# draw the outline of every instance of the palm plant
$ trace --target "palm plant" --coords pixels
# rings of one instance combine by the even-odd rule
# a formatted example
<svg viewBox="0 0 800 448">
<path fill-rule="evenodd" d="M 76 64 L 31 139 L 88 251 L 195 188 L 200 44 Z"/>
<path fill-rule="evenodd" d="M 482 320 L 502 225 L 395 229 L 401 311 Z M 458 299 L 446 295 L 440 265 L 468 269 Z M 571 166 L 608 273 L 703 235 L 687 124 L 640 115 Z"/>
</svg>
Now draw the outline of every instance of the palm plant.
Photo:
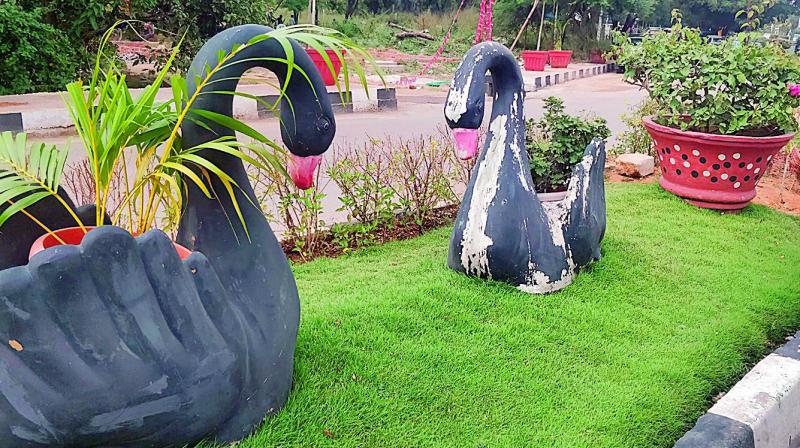
<svg viewBox="0 0 800 448">
<path fill-rule="evenodd" d="M 290 99 L 285 94 L 292 76 L 301 76 L 310 82 L 308 76 L 294 61 L 292 39 L 317 50 L 333 73 L 333 65 L 325 49 L 334 49 L 342 64 L 345 92 L 349 92 L 349 76 L 344 54 L 371 62 L 371 56 L 362 49 L 351 44 L 339 32 L 308 25 L 301 25 L 274 30 L 259 36 L 225 54 L 219 54 L 217 66 L 208 67 L 204 77 L 196 80 L 195 94 L 189 96 L 186 80 L 178 74 L 170 77 L 172 97 L 163 102 L 157 102 L 157 95 L 180 48 L 180 41 L 153 82 L 135 99 L 127 84 L 124 75 L 118 70 L 115 58 L 106 57 L 106 46 L 118 23 L 103 35 L 90 81 L 86 84 L 81 80 L 68 84 L 65 99 L 79 137 L 83 144 L 95 184 L 96 225 L 101 225 L 105 219 L 113 175 L 123 175 L 126 189 L 121 205 L 111 220 L 116 223 L 127 222 L 130 233 L 141 233 L 152 227 L 159 212 L 166 215 L 165 230 L 174 229 L 181 214 L 184 182 L 193 182 L 209 199 L 220 193 L 230 197 L 243 227 L 244 221 L 235 194 L 236 182 L 210 160 L 202 156 L 201 150 L 226 153 L 262 169 L 278 165 L 274 151 L 279 148 L 273 141 L 236 119 L 210 111 L 190 109 L 215 73 L 226 68 L 241 50 L 267 39 L 274 39 L 284 48 L 285 58 L 259 58 L 265 61 L 284 63 L 288 69 L 284 85 L 273 85 L 279 92 L 279 101 L 267 106 L 275 113 L 281 98 L 293 109 Z M 81 229 L 93 224 L 81 222 L 57 189 L 68 151 L 44 145 L 27 148 L 24 133 L 15 138 L 4 133 L 0 139 L 0 204 L 9 204 L 0 215 L 0 226 L 15 213 L 23 212 L 49 233 L 54 233 L 26 211 L 31 205 L 49 196 L 55 197 L 72 215 Z M 247 136 L 262 144 L 256 145 L 239 142 L 232 137 L 224 137 L 187 149 L 180 134 L 181 126 L 187 119 L 207 129 L 209 122 L 217 123 Z M 352 64 L 361 84 L 366 90 L 366 77 L 362 65 Z M 210 189 L 211 175 L 219 180 L 226 191 L 216 192 Z M 257 97 L 240 92 L 222 92 L 259 101 Z"/>
<path fill-rule="evenodd" d="M 34 216 L 28 213 L 26 209 L 45 197 L 52 196 L 56 197 L 70 213 L 78 225 L 83 225 L 72 209 L 58 193 L 59 183 L 68 154 L 68 150 L 61 150 L 52 145 L 41 143 L 28 146 L 25 133 L 20 133 L 15 137 L 9 130 L 0 134 L 0 204 L 9 204 L 0 214 L 0 226 L 17 212 L 23 213 L 48 232 L 53 233 Z"/>
</svg>

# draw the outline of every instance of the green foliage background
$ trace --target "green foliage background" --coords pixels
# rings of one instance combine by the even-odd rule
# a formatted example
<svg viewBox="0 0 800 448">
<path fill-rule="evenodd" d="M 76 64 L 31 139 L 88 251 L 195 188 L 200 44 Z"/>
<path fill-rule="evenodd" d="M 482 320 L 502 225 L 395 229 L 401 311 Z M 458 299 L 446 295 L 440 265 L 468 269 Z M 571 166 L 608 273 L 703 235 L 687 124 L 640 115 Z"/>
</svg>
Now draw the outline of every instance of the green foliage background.
<svg viewBox="0 0 800 448">
<path fill-rule="evenodd" d="M 28 93 L 36 91 L 61 89 L 71 79 L 77 65 L 75 55 L 65 33 L 40 21 L 41 15 L 40 10 L 26 11 L 13 2 L 0 3 L 0 79 L 0 94 Z"/>
</svg>

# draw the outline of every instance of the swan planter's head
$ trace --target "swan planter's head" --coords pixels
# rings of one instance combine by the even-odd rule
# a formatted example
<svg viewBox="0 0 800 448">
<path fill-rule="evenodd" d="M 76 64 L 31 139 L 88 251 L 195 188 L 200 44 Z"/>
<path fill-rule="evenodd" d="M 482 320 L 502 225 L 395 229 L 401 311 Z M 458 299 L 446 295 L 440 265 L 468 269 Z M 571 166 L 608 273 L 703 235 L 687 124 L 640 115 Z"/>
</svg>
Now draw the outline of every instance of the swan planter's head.
<svg viewBox="0 0 800 448">
<path fill-rule="evenodd" d="M 524 84 L 518 64 L 510 51 L 499 43 L 487 42 L 472 47 L 466 54 L 454 77 L 447 99 L 444 112 L 449 127 L 453 129 L 457 155 L 463 159 L 478 157 L 457 216 L 451 238 L 448 261 L 450 268 L 467 275 L 509 283 L 526 292 L 540 294 L 560 290 L 572 282 L 579 268 L 600 259 L 600 245 L 606 226 L 603 168 L 605 161 L 604 143 L 597 139 L 587 146 L 582 161 L 573 167 L 566 198 L 556 202 L 540 202 L 535 191 L 525 147 Z M 495 91 L 485 147 L 478 155 L 478 130 L 484 118 L 485 75 L 487 71 L 492 75 Z"/>
<path fill-rule="evenodd" d="M 79 246 L 58 246 L 36 254 L 26 266 L 14 261 L 25 258 L 11 245 L 0 247 L 0 402 L 0 447 L 181 447 L 207 437 L 225 443 L 243 438 L 285 404 L 292 382 L 293 360 L 300 313 L 296 284 L 283 251 L 259 208 L 241 160 L 223 153 L 203 154 L 234 179 L 241 189 L 237 193 L 249 239 L 227 196 L 209 199 L 189 182 L 177 242 L 194 251 L 182 262 L 167 235 L 155 230 L 136 238 L 116 226 L 102 226 L 88 233 Z M 293 156 L 292 177 L 306 188 L 320 156 L 329 147 L 336 129 L 332 110 L 320 75 L 304 50 L 293 41 L 295 62 L 309 78 L 294 73 L 287 89 L 294 108 L 282 107 L 282 138 Z M 272 38 L 244 48 L 228 66 L 214 75 L 193 107 L 231 116 L 233 97 L 227 93 L 235 90 L 240 75 L 256 65 L 272 70 L 283 83 L 287 67 L 275 59 L 285 58 L 283 48 Z M 194 75 L 215 66 L 220 52 L 226 53 L 271 29 L 249 24 L 226 30 L 209 40 L 196 56 L 188 75 L 190 95 L 194 90 Z M 234 133 L 218 124 L 206 128 L 187 121 L 181 133 L 189 146 Z M 36 237 L 34 226 L 15 216 L 4 225 L 0 238 L 31 241 Z M 58 228 L 63 212 L 43 199 L 37 216 Z M 213 183 L 216 192 L 224 186 Z"/>
</svg>

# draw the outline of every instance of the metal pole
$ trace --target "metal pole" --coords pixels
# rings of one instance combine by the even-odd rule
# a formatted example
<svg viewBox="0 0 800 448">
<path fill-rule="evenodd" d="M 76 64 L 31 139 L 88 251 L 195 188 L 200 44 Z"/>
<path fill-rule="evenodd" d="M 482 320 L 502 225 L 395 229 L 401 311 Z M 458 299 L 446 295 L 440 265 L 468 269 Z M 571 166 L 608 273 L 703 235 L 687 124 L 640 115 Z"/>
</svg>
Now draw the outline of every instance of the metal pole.
<svg viewBox="0 0 800 448">
<path fill-rule="evenodd" d="M 541 43 L 541 37 L 543 30 L 543 26 L 546 7 L 546 0 L 543 0 L 542 7 L 542 12 L 541 16 L 539 32 L 537 38 L 537 51 L 541 50 L 540 49 Z"/>
<path fill-rule="evenodd" d="M 597 40 L 600 41 L 601 39 L 601 34 L 603 26 L 603 10 L 601 6 L 598 22 L 597 36 Z"/>
<path fill-rule="evenodd" d="M 539 0 L 534 0 L 533 6 L 530 11 L 518 33 L 515 38 L 510 48 L 512 52 L 520 37 L 526 28 L 538 4 Z"/>
</svg>

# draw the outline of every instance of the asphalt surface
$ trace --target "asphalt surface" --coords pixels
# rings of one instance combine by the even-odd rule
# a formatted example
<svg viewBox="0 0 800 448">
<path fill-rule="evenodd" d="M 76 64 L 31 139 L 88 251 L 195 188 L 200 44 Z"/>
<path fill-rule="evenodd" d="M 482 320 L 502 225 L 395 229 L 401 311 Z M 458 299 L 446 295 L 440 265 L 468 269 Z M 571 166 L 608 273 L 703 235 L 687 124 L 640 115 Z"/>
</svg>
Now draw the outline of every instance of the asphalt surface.
<svg viewBox="0 0 800 448">
<path fill-rule="evenodd" d="M 340 148 L 361 147 L 368 139 L 389 136 L 396 138 L 408 138 L 440 133 L 445 127 L 443 108 L 447 92 L 446 88 L 418 90 L 398 90 L 398 110 L 394 111 L 341 114 L 337 116 L 337 133 L 333 145 Z M 572 81 L 527 94 L 525 105 L 525 113 L 528 118 L 541 116 L 543 99 L 551 95 L 563 98 L 567 112 L 592 114 L 606 119 L 612 132 L 607 146 L 612 146 L 616 135 L 626 128 L 619 117 L 646 97 L 646 93 L 623 82 L 620 75 L 606 74 Z M 342 204 L 338 201 L 339 189 L 323 175 L 320 182 L 325 188 L 326 197 L 323 202 L 324 210 L 323 219 L 329 224 L 346 220 L 346 214 L 335 211 Z M 69 164 L 84 158 L 79 139 L 75 135 L 62 136 L 37 138 L 31 135 L 30 141 L 44 141 L 72 147 Z M 250 125 L 267 136 L 278 140 L 280 136 L 277 119 L 248 120 Z M 333 151 L 328 151 L 326 159 L 330 159 Z M 280 225 L 276 224 L 276 230 L 280 231 Z M 487 114 L 492 109 L 487 105 Z"/>
</svg>

